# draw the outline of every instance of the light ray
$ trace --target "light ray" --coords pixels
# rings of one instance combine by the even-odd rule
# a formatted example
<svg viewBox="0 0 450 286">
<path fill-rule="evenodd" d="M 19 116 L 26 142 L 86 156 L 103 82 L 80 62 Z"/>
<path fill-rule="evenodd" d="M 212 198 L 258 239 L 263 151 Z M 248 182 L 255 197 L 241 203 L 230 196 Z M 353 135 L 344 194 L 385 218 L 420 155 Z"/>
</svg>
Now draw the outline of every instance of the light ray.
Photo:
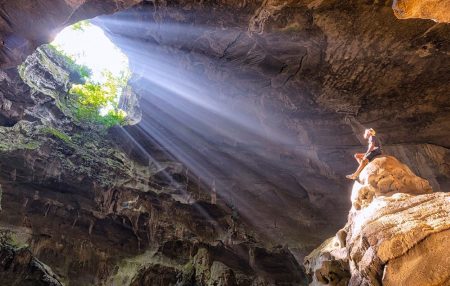
<svg viewBox="0 0 450 286">
<path fill-rule="evenodd" d="M 141 103 L 143 118 L 136 128 L 146 136 L 137 140 L 131 134 L 127 134 L 141 151 L 145 151 L 148 157 L 153 158 L 138 140 L 148 140 L 161 147 L 171 157 L 184 164 L 192 175 L 199 178 L 208 187 L 215 181 L 217 193 L 227 201 L 239 206 L 240 213 L 249 221 L 261 226 L 260 220 L 268 219 L 264 212 L 271 212 L 269 216 L 282 215 L 289 206 L 301 200 L 309 200 L 308 195 L 301 191 L 301 186 L 294 190 L 283 185 L 283 178 L 291 176 L 293 181 L 299 180 L 295 170 L 289 170 L 289 165 L 269 150 L 283 150 L 300 160 L 308 161 L 312 169 L 321 162 L 312 149 L 300 140 L 307 142 L 308 138 L 299 138 L 303 134 L 297 134 L 286 128 L 279 128 L 280 115 L 268 109 L 255 93 L 263 88 L 271 89 L 271 83 L 266 81 L 255 72 L 255 67 L 264 59 L 260 56 L 256 56 L 244 63 L 243 58 L 233 55 L 229 59 L 225 51 L 233 46 L 220 48 L 215 55 L 205 53 L 201 48 L 204 34 L 213 31 L 218 34 L 219 27 L 213 27 L 151 22 L 151 15 L 141 15 L 150 21 L 130 21 L 126 15 L 120 18 L 114 17 L 102 17 L 93 21 L 113 36 L 114 40 L 129 57 L 132 69 L 137 79 L 132 83 L 133 89 L 142 96 Z M 246 31 L 224 31 L 223 35 L 230 39 Z M 267 194 L 260 194 L 258 187 L 259 180 L 264 180 Z M 254 204 L 268 206 L 263 210 Z M 248 86 L 243 86 L 239 81 L 245 81 Z M 202 209 L 201 213 L 207 216 L 207 211 Z M 280 172 L 289 172 L 286 177 Z M 308 213 L 311 209 L 300 210 Z M 266 235 L 276 237 L 271 232 Z M 308 184 L 308 177 L 303 181 Z"/>
</svg>

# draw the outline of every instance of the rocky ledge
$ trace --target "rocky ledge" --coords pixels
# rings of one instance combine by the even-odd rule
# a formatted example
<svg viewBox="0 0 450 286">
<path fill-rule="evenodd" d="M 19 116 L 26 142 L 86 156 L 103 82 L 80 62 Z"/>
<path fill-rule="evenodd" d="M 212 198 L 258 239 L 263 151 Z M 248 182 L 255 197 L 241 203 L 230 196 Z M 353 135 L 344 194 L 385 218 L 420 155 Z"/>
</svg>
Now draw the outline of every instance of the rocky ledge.
<svg viewBox="0 0 450 286">
<path fill-rule="evenodd" d="M 1 242 L 0 245 L 0 266 L 2 270 L 0 273 L 0 279 L 2 285 L 19 286 L 63 286 L 58 280 L 57 277 L 50 269 L 50 268 L 35 258 L 31 252 L 31 251 L 26 248 L 17 248 L 11 245 Z"/>
<path fill-rule="evenodd" d="M 352 208 L 349 214 L 347 224 L 333 237 L 327 240 L 305 258 L 305 268 L 312 281 L 310 285 L 406 285 L 411 286 L 450 285 L 450 247 L 450 193 L 433 192 L 427 181 L 414 175 L 409 168 L 393 157 L 385 156 L 376 159 L 367 166 L 354 184 L 352 195 Z"/>
</svg>

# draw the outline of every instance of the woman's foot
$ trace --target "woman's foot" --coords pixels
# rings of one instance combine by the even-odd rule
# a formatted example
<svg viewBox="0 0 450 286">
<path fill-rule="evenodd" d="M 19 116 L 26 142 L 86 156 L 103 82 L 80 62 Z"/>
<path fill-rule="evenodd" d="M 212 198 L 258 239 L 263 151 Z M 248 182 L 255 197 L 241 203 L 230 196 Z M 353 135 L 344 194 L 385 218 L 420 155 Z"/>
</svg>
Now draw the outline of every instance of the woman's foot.
<svg viewBox="0 0 450 286">
<path fill-rule="evenodd" d="M 354 174 L 349 174 L 351 175 L 348 175 L 345 177 L 351 180 L 356 180 L 357 178 L 358 177 Z"/>
</svg>

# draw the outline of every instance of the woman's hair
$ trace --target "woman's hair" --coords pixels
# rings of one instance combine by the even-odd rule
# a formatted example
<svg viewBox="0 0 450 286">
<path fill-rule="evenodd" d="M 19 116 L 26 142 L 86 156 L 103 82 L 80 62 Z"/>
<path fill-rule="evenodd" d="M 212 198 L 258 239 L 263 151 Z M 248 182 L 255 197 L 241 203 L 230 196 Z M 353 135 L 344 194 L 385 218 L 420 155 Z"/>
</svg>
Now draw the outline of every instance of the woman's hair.
<svg viewBox="0 0 450 286">
<path fill-rule="evenodd" d="M 372 128 L 368 128 L 364 130 L 366 131 L 364 132 L 368 132 L 370 135 L 375 136 L 376 135 L 376 131 Z"/>
</svg>

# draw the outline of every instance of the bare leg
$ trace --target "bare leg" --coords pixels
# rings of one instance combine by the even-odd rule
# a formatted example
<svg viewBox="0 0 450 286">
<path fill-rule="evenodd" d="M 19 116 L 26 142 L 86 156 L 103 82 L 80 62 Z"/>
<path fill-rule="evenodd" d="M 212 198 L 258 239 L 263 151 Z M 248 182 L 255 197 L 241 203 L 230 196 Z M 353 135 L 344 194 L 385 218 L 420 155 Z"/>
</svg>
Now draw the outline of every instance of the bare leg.
<svg viewBox="0 0 450 286">
<path fill-rule="evenodd" d="M 356 153 L 354 156 L 354 157 L 358 163 L 358 164 L 362 164 L 361 163 L 363 159 L 365 154 L 363 153 Z"/>
<path fill-rule="evenodd" d="M 350 175 L 347 175 L 346 178 L 353 180 L 355 180 L 358 176 L 359 174 L 362 170 L 367 164 L 369 162 L 364 162 L 369 160 L 365 159 L 364 158 L 365 153 L 356 153 L 354 156 L 354 157 L 357 161 L 359 165 L 357 171 L 354 173 Z"/>
<path fill-rule="evenodd" d="M 357 178 L 366 165 L 370 162 L 369 161 L 368 159 L 363 159 L 357 170 L 353 175 L 356 179 Z"/>
<path fill-rule="evenodd" d="M 346 178 L 353 180 L 357 179 L 360 173 L 369 162 L 369 160 L 367 159 L 363 159 L 361 162 L 361 163 L 358 168 L 355 172 L 356 173 L 350 174 L 352 175 L 347 175 Z"/>
</svg>

